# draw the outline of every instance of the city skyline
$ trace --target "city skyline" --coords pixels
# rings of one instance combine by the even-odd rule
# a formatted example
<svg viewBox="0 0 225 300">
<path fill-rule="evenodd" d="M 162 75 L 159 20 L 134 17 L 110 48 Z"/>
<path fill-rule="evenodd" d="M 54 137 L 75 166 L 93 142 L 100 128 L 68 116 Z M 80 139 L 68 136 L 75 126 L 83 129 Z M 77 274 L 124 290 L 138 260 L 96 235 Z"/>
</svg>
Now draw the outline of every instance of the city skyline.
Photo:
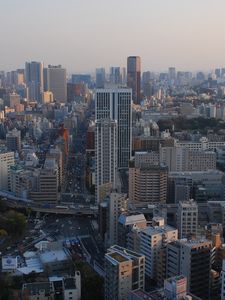
<svg viewBox="0 0 225 300">
<path fill-rule="evenodd" d="M 141 4 L 134 0 L 121 2 L 116 0 L 111 3 L 100 0 L 89 3 L 85 1 L 68 1 L 66 6 L 60 1 L 54 1 L 54 10 L 52 10 L 53 1 L 38 1 L 38 3 L 31 3 L 26 0 L 18 1 L 14 0 L 8 3 L 1 3 L 2 23 L 8 26 L 1 26 L 0 33 L 4 38 L 0 52 L 2 59 L 0 69 L 5 71 L 21 67 L 24 61 L 42 61 L 46 64 L 62 64 L 70 73 L 83 72 L 94 72 L 95 67 L 126 66 L 126 56 L 135 55 L 142 57 L 142 70 L 164 71 L 170 66 L 174 66 L 178 69 L 195 71 L 202 70 L 211 70 L 225 65 L 225 44 L 222 39 L 222 30 L 225 26 L 223 15 L 225 4 L 222 0 L 210 1 L 183 1 L 173 0 L 167 3 L 163 1 L 143 0 Z M 15 34 L 15 28 L 20 33 Z M 8 16 L 11 15 L 9 23 Z"/>
</svg>

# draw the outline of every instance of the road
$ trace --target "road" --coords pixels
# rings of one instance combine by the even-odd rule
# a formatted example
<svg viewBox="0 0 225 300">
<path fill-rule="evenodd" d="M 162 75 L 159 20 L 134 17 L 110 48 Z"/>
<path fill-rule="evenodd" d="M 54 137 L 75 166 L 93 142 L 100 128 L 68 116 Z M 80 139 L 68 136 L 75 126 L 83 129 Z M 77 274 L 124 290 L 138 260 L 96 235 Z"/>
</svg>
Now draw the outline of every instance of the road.
<svg viewBox="0 0 225 300">
<path fill-rule="evenodd" d="M 87 120 L 79 123 L 76 132 L 74 133 L 73 140 L 72 144 L 73 146 L 69 154 L 68 162 L 67 167 L 66 173 L 66 177 L 65 181 L 67 182 L 65 192 L 61 194 L 61 203 L 77 203 L 84 204 L 90 202 L 90 196 L 85 188 L 85 177 L 86 155 L 86 140 L 87 124 Z"/>
</svg>

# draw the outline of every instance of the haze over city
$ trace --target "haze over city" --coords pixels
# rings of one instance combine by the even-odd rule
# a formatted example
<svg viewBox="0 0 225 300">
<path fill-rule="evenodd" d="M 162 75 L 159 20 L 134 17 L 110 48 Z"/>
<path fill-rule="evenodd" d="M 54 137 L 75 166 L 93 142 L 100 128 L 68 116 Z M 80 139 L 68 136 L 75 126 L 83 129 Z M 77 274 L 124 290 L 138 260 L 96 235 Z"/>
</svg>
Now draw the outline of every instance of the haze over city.
<svg viewBox="0 0 225 300">
<path fill-rule="evenodd" d="M 225 65 L 225 44 L 222 31 L 225 26 L 224 14 L 225 10 L 225 2 L 221 0 L 191 0 L 187 1 L 173 0 L 169 1 L 161 0 L 125 0 L 121 1 L 117 0 L 111 1 L 97 0 L 93 1 L 73 0 L 62 1 L 56 0 L 44 0 L 36 1 L 20 0 L 6 1 L 0 0 L 1 8 L 1 23 L 5 25 L 0 27 L 0 34 L 4 39 L 1 44 L 1 58 L 0 69 L 8 70 L 23 66 L 24 61 L 31 60 L 41 61 L 54 64 L 60 63 L 67 68 L 68 72 L 93 72 L 97 66 L 109 67 L 112 65 L 125 66 L 127 55 L 138 55 L 142 57 L 142 70 L 164 71 L 171 65 L 181 70 L 208 70 Z"/>
<path fill-rule="evenodd" d="M 0 300 L 211 300 L 225 300 L 225 60 L 224 22 L 225 0 L 53 0 L 0 0 L 0 193 Z"/>
</svg>

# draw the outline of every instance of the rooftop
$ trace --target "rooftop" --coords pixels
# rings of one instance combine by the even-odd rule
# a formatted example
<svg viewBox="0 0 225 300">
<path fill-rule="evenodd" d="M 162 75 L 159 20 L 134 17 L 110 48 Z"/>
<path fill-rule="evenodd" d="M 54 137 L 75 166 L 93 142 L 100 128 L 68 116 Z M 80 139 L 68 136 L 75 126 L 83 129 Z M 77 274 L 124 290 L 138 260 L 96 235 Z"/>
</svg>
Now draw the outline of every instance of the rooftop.
<svg viewBox="0 0 225 300">
<path fill-rule="evenodd" d="M 179 204 L 181 206 L 185 208 L 186 207 L 191 207 L 189 206 L 194 207 L 198 206 L 197 205 L 197 202 L 196 202 L 192 199 L 191 198 L 188 202 L 188 200 L 184 201 L 180 201 Z"/>
<path fill-rule="evenodd" d="M 23 289 L 27 291 L 28 291 L 29 295 L 39 295 L 40 293 L 40 291 L 44 291 L 46 295 L 47 294 L 50 294 L 52 290 L 52 283 L 48 282 L 41 282 L 39 283 L 30 283 L 24 284 Z"/>
<path fill-rule="evenodd" d="M 115 261 L 120 262 L 118 263 L 124 262 L 128 260 L 127 257 L 125 257 L 119 253 L 118 252 L 115 252 L 107 254 L 115 260 Z"/>
<path fill-rule="evenodd" d="M 119 223 L 120 223 L 124 225 L 133 225 L 134 223 L 141 222 L 146 222 L 146 220 L 144 214 L 128 215 L 123 214 L 121 215 L 120 215 L 119 219 Z"/>
<path fill-rule="evenodd" d="M 209 240 L 202 238 L 204 239 L 194 240 L 195 239 L 191 240 L 183 239 L 179 240 L 180 243 L 191 248 L 194 247 L 198 247 L 203 245 L 204 244 L 209 245 L 207 244 L 211 244 L 213 243 Z"/>
<path fill-rule="evenodd" d="M 153 226 L 155 227 L 149 226 L 147 227 L 142 230 L 141 232 L 145 233 L 147 235 L 152 236 L 150 235 L 160 234 L 160 233 L 162 234 L 166 232 L 172 231 L 176 231 L 177 229 L 171 226 L 167 225 L 163 226 Z"/>
<path fill-rule="evenodd" d="M 48 251 L 40 252 L 39 255 L 40 259 L 42 263 L 49 263 L 59 261 L 64 261 L 69 259 L 64 251 L 65 250 L 46 250 Z"/>
<path fill-rule="evenodd" d="M 204 239 L 191 239 L 193 240 L 181 239 L 173 242 L 170 244 L 176 246 L 174 247 L 178 247 L 180 248 L 181 246 L 185 246 L 191 248 L 196 248 L 204 246 L 211 246 L 212 244 L 213 243 L 209 240 L 202 238 Z"/>
<path fill-rule="evenodd" d="M 107 254 L 106 252 L 106 257 L 110 258 L 111 262 L 116 264 L 119 263 L 131 260 L 140 259 L 138 258 L 144 257 L 140 254 L 135 252 L 119 246 L 117 245 L 115 245 L 109 248 Z"/>
</svg>

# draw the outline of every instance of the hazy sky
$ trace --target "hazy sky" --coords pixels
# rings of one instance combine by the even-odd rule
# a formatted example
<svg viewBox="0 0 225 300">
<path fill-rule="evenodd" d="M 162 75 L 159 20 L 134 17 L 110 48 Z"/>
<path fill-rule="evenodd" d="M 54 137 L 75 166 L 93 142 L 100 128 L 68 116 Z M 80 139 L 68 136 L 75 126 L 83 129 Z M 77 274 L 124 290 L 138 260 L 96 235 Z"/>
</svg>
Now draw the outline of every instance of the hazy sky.
<svg viewBox="0 0 225 300">
<path fill-rule="evenodd" d="M 94 71 L 95 67 L 126 66 L 126 57 L 130 55 L 139 55 L 142 59 L 142 70 L 152 70 L 157 71 L 166 70 L 168 66 L 174 66 L 182 70 L 208 70 L 220 66 L 225 66 L 225 0 L 0 0 L 0 70 L 8 70 L 23 67 L 26 60 L 42 61 L 46 64 L 61 64 L 67 68 L 69 72 L 77 72 Z"/>
</svg>

